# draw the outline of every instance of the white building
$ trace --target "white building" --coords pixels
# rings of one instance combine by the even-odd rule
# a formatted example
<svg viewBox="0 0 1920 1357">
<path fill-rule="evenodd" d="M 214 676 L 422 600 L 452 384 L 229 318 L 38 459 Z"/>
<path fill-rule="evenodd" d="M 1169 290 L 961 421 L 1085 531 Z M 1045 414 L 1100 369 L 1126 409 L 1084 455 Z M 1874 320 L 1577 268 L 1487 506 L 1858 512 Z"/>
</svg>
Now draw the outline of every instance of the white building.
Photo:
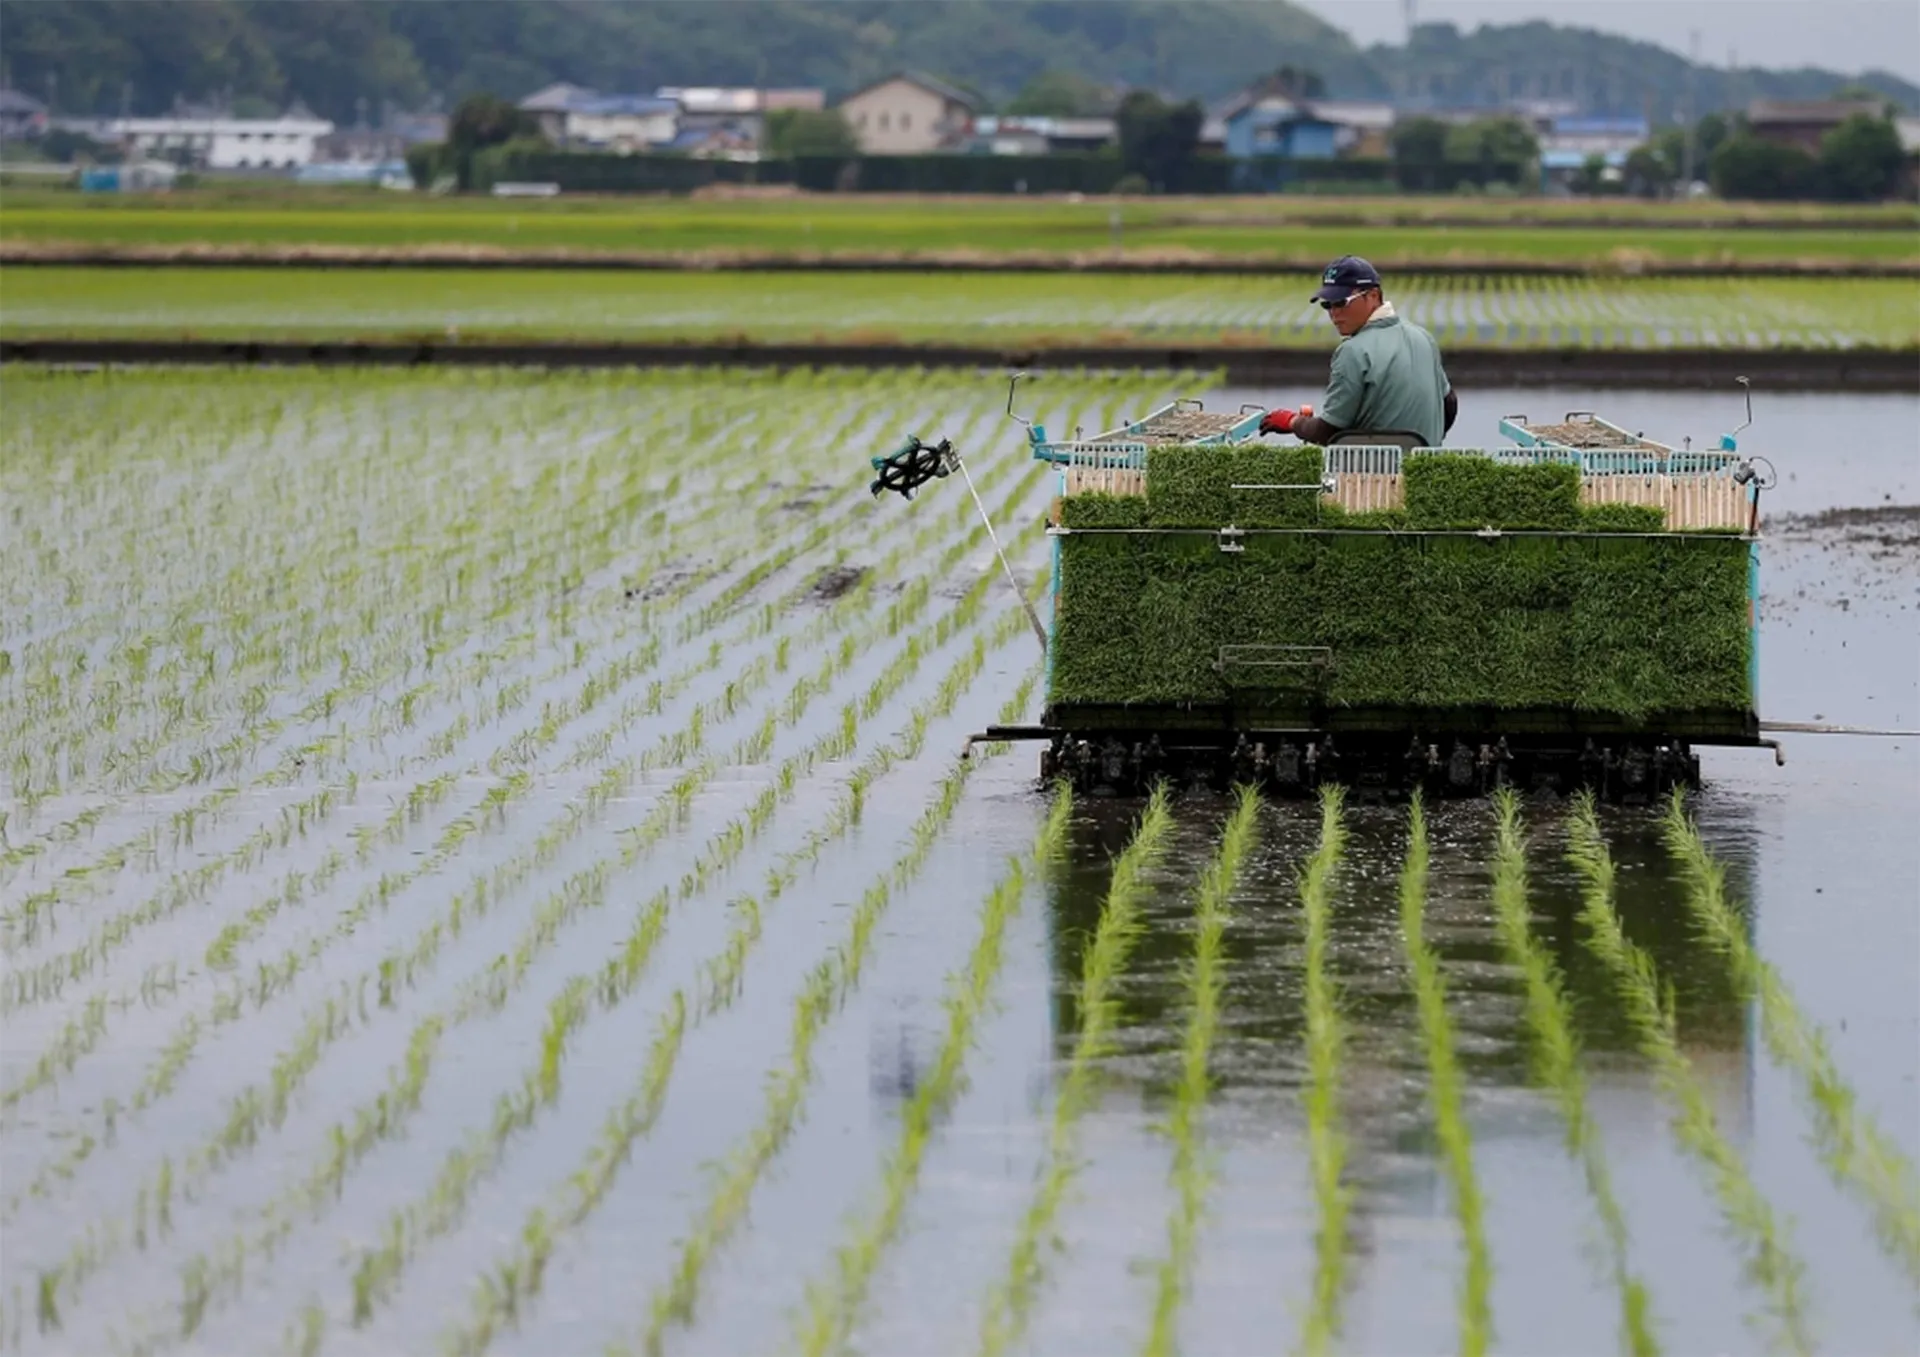
<svg viewBox="0 0 1920 1357">
<path fill-rule="evenodd" d="M 334 131 L 333 123 L 318 118 L 287 116 L 276 119 L 186 118 L 135 118 L 106 120 L 102 127 L 108 139 L 120 141 L 134 155 L 159 159 L 185 158 L 191 163 L 218 170 L 239 169 L 294 169 L 314 162 L 317 142 Z"/>
<path fill-rule="evenodd" d="M 978 104 L 972 95 L 931 77 L 903 72 L 850 94 L 838 107 L 865 154 L 911 154 L 950 149 L 969 135 Z"/>
<path fill-rule="evenodd" d="M 562 83 L 547 87 L 520 101 L 518 108 L 536 116 L 547 139 L 556 145 L 630 152 L 665 146 L 678 135 L 681 107 L 674 98 L 621 95 L 601 95 L 587 88 Z"/>
<path fill-rule="evenodd" d="M 637 151 L 672 141 L 678 132 L 679 105 L 673 100 L 642 96 L 602 96 L 576 104 L 565 115 L 566 143 L 624 152 Z"/>
<path fill-rule="evenodd" d="M 583 105 L 600 97 L 595 90 L 563 82 L 548 86 L 521 100 L 518 105 L 521 110 L 534 115 L 547 139 L 555 145 L 564 145 L 566 141 L 566 125 L 568 113 L 577 106 Z"/>
</svg>

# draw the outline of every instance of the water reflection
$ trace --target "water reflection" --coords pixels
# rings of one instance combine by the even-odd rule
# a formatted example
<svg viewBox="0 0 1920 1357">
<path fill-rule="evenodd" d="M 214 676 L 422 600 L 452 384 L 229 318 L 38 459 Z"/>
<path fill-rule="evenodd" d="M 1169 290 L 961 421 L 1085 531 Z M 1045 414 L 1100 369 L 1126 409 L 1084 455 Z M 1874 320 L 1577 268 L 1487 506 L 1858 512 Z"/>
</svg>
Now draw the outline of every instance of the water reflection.
<svg viewBox="0 0 1920 1357">
<path fill-rule="evenodd" d="M 1397 884 L 1406 844 L 1405 808 L 1355 805 L 1346 811 L 1350 838 L 1338 882 L 1331 955 L 1350 1032 L 1345 1092 L 1352 1131 L 1387 1148 L 1405 1149 L 1424 1138 L 1424 1063 L 1399 926 Z M 1308 802 L 1264 806 L 1260 846 L 1239 883 L 1225 940 L 1226 990 L 1213 1070 L 1221 1095 L 1266 1088 L 1289 1098 L 1303 1076 L 1303 921 L 1293 877 L 1319 834 L 1317 808 Z M 1493 815 L 1486 802 L 1453 802 L 1432 807 L 1427 934 L 1442 960 L 1462 1065 L 1485 1114 L 1537 1119 L 1530 1099 L 1490 1096 L 1529 1085 L 1529 1052 L 1520 985 L 1500 947 L 1490 895 Z M 1749 1124 L 1750 1019 L 1721 959 L 1696 938 L 1654 813 L 1634 808 L 1602 815 L 1619 873 L 1616 904 L 1626 935 L 1650 954 L 1671 993 L 1681 1044 L 1714 1095 L 1727 1132 L 1739 1136 Z M 1192 893 L 1232 805 L 1223 797 L 1189 796 L 1175 802 L 1176 833 L 1143 909 L 1142 926 L 1116 999 L 1119 1039 L 1112 1072 L 1157 1100 L 1172 1086 L 1186 1014 L 1186 968 L 1192 945 Z M 1608 971 L 1586 946 L 1577 879 L 1563 858 L 1565 804 L 1551 797 L 1527 803 L 1530 896 L 1537 938 L 1559 968 L 1575 1012 L 1578 1038 L 1611 1087 L 1639 1085 L 1654 1100 L 1635 1052 L 1635 1037 Z M 1077 988 L 1084 949 L 1100 917 L 1113 860 L 1131 834 L 1138 802 L 1086 801 L 1076 808 L 1066 856 L 1048 882 L 1053 1050 L 1064 1061 L 1078 1026 Z M 1750 898 L 1753 836 L 1722 822 L 1715 835 L 1736 905 Z"/>
</svg>

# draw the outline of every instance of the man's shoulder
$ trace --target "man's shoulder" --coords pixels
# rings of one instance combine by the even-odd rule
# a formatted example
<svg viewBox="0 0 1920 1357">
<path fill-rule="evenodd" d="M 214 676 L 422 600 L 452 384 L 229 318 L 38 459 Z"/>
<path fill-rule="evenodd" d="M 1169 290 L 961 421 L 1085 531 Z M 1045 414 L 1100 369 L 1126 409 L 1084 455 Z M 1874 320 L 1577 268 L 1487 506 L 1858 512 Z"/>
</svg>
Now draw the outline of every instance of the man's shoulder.
<svg viewBox="0 0 1920 1357">
<path fill-rule="evenodd" d="M 1397 328 L 1399 332 L 1398 342 L 1406 347 L 1422 349 L 1437 355 L 1439 351 L 1438 342 L 1428 330 L 1416 323 L 1399 317 L 1399 324 Z"/>
</svg>

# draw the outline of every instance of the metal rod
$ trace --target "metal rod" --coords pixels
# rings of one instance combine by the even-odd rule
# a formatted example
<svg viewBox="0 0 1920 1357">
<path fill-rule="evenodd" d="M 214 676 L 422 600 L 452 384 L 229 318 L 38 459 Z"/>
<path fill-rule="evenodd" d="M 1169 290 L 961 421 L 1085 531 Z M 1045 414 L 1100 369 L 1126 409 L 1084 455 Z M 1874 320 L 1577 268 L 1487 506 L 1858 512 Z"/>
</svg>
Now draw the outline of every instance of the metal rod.
<svg viewBox="0 0 1920 1357">
<path fill-rule="evenodd" d="M 1602 540 L 1643 538 L 1656 540 L 1707 539 L 1742 542 L 1760 540 L 1757 534 L 1718 531 L 1598 532 L 1494 529 L 1491 536 L 1596 539 Z M 1480 537 L 1489 537 L 1487 529 L 1455 529 L 1449 530 L 1384 528 L 1378 529 L 1328 528 L 1250 528 L 1234 530 L 1243 535 L 1327 535 Z M 1219 535 L 1221 528 L 1097 528 L 1049 526 L 1046 531 L 1049 536 L 1084 535 Z"/>
<path fill-rule="evenodd" d="M 964 461 L 956 452 L 953 459 L 961 471 L 1008 580 L 1025 610 L 1044 657 L 1048 647 L 1047 632 L 1026 592 L 1011 567 L 986 510 Z"/>
<path fill-rule="evenodd" d="M 1903 738 L 1920 738 L 1920 729 L 1879 728 L 1821 723 L 1762 721 L 1758 723 L 1759 730 L 1775 732 Z"/>
</svg>

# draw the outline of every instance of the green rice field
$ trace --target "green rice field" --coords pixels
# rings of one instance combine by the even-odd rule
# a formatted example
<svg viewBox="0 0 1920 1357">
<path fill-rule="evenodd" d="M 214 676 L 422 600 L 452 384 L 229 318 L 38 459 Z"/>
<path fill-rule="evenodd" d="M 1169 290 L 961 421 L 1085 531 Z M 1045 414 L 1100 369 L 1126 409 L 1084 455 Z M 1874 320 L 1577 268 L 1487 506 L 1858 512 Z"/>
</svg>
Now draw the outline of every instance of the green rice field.
<svg viewBox="0 0 1920 1357">
<path fill-rule="evenodd" d="M 1359 252 L 1383 267 L 1424 262 L 1528 262 L 1608 266 L 1636 259 L 1690 264 L 1920 262 L 1920 213 L 1908 204 L 1839 208 L 1797 205 L 1582 203 L 1431 198 L 1329 199 L 1293 197 L 1139 200 L 991 197 L 928 198 L 830 195 L 742 199 L 643 197 L 552 200 L 428 199 L 412 194 L 198 190 L 158 198 L 78 197 L 70 191 L 13 188 L 0 208 L 0 246 L 62 242 L 82 246 L 399 248 L 429 246 L 519 251 L 886 255 L 938 252 L 1062 255 L 1206 256 L 1315 262 Z"/>
<path fill-rule="evenodd" d="M 1331 346 L 1335 333 L 1309 299 L 1313 278 L 1151 275 L 1143 276 L 628 272 L 14 267 L 0 277 L 0 336 L 259 339 L 674 340 L 736 337 L 788 342 L 1195 343 Z M 1920 343 L 1920 280 L 1677 279 L 1487 279 L 1415 276 L 1386 282 L 1397 307 L 1448 346 L 1605 349 L 1910 347 Z"/>
<path fill-rule="evenodd" d="M 1035 779 L 1032 746 L 961 748 L 968 733 L 1037 716 L 1046 673 L 1019 595 L 1047 602 L 1051 471 L 1027 455 L 998 378 L 957 371 L 58 369 L 8 365 L 0 389 L 0 1353 L 998 1353 L 1911 1351 L 1920 1340 L 1920 1103 L 1911 749 L 1770 763 L 1730 750 L 1695 799 L 1620 809 L 1548 796 L 1388 806 L 1336 791 L 1294 802 L 1163 789 L 1137 802 L 1076 796 Z M 1894 641 L 1912 595 L 1911 565 L 1806 530 L 1768 557 L 1769 587 L 1807 613 L 1765 613 L 1767 680 L 1788 693 L 1852 642 L 1825 711 L 1909 721 L 1914 679 Z M 1102 427 L 1207 385 L 1196 373 L 1056 373 L 1021 388 L 1022 411 L 1057 428 Z M 869 457 L 910 433 L 954 439 L 1013 564 L 1009 583 L 964 483 L 933 481 L 911 502 L 868 495 Z M 1892 448 L 1872 480 L 1906 499 L 1911 469 Z M 1913 397 L 1874 397 L 1875 416 L 1908 428 Z M 1839 490 L 1799 470 L 1782 499 Z"/>
</svg>

